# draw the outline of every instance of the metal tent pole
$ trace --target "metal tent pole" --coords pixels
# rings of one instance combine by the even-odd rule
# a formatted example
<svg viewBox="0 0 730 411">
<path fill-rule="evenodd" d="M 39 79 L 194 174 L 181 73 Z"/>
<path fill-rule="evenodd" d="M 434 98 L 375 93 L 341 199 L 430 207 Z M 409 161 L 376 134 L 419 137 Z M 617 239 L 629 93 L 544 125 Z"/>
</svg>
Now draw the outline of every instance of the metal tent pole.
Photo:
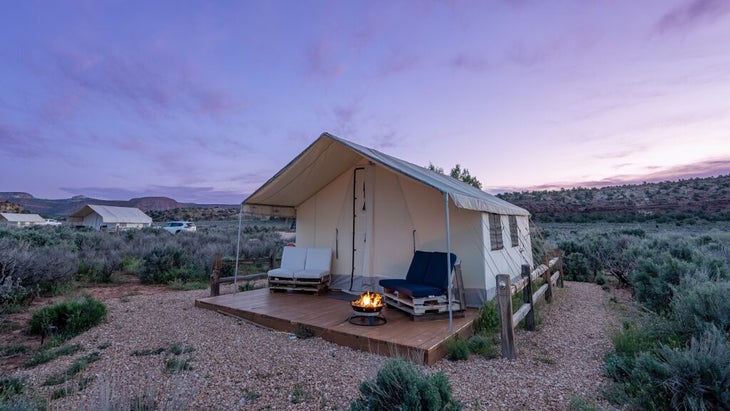
<svg viewBox="0 0 730 411">
<path fill-rule="evenodd" d="M 447 255 L 446 264 L 448 283 L 447 298 L 448 296 L 449 324 L 449 333 L 453 334 L 453 322 L 452 299 L 452 279 L 450 258 L 451 254 L 450 222 L 449 207 L 449 197 L 447 192 L 444 192 L 445 206 L 446 237 Z"/>
<path fill-rule="evenodd" d="M 243 210 L 243 202 L 241 205 L 239 214 L 238 237 L 237 237 L 236 256 L 234 274 L 234 289 L 237 289 L 237 278 L 239 262 L 240 249 L 241 233 L 242 226 Z"/>
</svg>

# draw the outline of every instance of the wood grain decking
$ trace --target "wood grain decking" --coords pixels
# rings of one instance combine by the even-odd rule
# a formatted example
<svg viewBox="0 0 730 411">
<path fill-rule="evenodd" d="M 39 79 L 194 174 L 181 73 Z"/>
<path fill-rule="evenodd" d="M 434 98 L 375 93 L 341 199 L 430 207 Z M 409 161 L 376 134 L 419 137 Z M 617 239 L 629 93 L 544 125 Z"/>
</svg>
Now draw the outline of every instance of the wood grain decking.
<svg viewBox="0 0 730 411">
<path fill-rule="evenodd" d="M 449 318 L 427 321 L 414 322 L 407 314 L 393 308 L 386 307 L 383 313 L 387 320 L 386 325 L 376 326 L 360 326 L 351 324 L 347 321 L 352 311 L 349 302 L 329 296 L 293 293 L 271 293 L 268 288 L 199 299 L 194 302 L 197 307 L 213 310 L 242 318 L 271 329 L 290 332 L 301 326 L 305 326 L 314 331 L 315 335 L 331 342 L 361 350 L 387 356 L 401 357 L 416 362 L 432 365 L 445 355 L 444 343 L 449 337 Z M 468 338 L 477 310 L 468 310 L 463 318 L 454 318 L 454 331 Z"/>
</svg>

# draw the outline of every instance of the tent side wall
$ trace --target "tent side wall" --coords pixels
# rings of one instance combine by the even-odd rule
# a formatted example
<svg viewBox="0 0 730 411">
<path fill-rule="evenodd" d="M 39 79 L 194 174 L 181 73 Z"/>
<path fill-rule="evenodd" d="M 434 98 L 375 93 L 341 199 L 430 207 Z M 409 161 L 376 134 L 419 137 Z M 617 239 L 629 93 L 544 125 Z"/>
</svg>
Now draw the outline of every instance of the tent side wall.
<svg viewBox="0 0 730 411">
<path fill-rule="evenodd" d="M 304 247 L 325 247 L 333 249 L 331 288 L 349 290 L 352 281 L 352 290 L 379 290 L 378 280 L 382 278 L 405 278 L 414 250 L 446 251 L 444 197 L 441 192 L 384 167 L 363 161 L 347 170 L 318 192 L 297 207 L 296 245 Z M 451 239 L 452 251 L 461 259 L 462 273 L 468 306 L 477 307 L 494 295 L 496 274 L 504 273 L 519 276 L 521 263 L 531 264 L 531 252 L 527 217 L 517 217 L 520 245 L 512 248 L 508 215 L 500 216 L 504 249 L 491 251 L 488 213 L 458 208 L 449 200 Z M 361 240 L 356 259 L 355 277 L 351 279 L 353 268 L 353 211 L 365 222 L 363 228 L 357 230 L 356 241 Z M 360 174 L 356 188 L 354 180 L 355 168 Z"/>
</svg>

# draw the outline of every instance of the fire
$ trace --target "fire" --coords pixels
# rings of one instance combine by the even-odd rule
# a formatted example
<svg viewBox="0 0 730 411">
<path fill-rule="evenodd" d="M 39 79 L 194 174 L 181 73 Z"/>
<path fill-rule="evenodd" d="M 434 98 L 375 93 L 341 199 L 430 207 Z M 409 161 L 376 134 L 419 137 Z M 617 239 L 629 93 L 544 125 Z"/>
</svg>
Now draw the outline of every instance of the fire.
<svg viewBox="0 0 730 411">
<path fill-rule="evenodd" d="M 358 299 L 352 301 L 352 305 L 365 308 L 377 308 L 383 306 L 381 294 L 374 292 L 368 291 L 360 295 Z"/>
</svg>

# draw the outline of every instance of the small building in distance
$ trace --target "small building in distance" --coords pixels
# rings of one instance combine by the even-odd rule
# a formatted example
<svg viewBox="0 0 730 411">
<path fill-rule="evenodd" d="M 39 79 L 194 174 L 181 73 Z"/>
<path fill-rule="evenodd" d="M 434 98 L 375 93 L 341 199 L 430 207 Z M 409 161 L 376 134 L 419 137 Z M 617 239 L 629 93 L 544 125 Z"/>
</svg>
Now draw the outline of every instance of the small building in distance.
<svg viewBox="0 0 730 411">
<path fill-rule="evenodd" d="M 111 231 L 117 231 L 131 229 L 138 229 L 151 226 L 153 219 L 137 208 L 100 205 L 86 205 L 71 215 L 68 219 L 70 223 L 76 226 L 90 227 L 96 230 Z"/>
<path fill-rule="evenodd" d="M 9 225 L 14 225 L 20 227 L 24 226 L 41 225 L 46 225 L 46 220 L 37 214 L 6 213 L 0 213 L 0 221 Z"/>
</svg>

